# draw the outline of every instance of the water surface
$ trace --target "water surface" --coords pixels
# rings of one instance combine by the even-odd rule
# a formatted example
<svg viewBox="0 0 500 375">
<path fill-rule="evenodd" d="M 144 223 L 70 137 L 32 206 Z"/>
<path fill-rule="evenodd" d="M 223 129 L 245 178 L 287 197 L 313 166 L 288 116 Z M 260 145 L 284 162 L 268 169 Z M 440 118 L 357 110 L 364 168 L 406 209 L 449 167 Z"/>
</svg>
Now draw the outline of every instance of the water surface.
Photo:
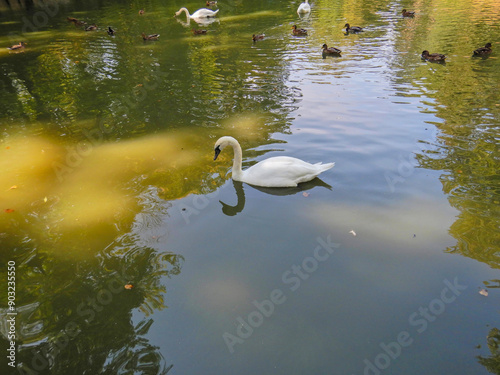
<svg viewBox="0 0 500 375">
<path fill-rule="evenodd" d="M 24 40 L 28 47 L 20 51 L 0 50 L 0 209 L 1 272 L 6 278 L 8 261 L 16 262 L 16 361 L 18 373 L 61 374 L 99 373 L 268 374 L 473 374 L 500 373 L 498 365 L 499 195 L 498 165 L 500 9 L 495 1 L 386 2 L 313 1 L 311 15 L 301 18 L 295 13 L 300 2 L 219 2 L 219 17 L 205 26 L 172 17 L 181 6 L 196 11 L 204 2 L 64 2 L 13 9 L 0 2 L 0 45 L 6 47 Z M 293 189 L 263 189 L 231 181 L 232 152 L 226 149 L 214 163 L 212 146 L 220 135 L 233 135 L 243 146 L 244 168 L 270 156 L 289 155 L 313 162 L 335 162 L 336 166 L 313 181 Z M 423 49 L 448 55 L 446 64 L 426 63 L 419 58 Z M 68 15 L 100 26 L 96 32 L 87 32 L 67 21 Z M 487 58 L 472 58 L 472 50 L 491 42 L 494 52 Z M 321 57 L 322 43 L 342 49 L 342 57 Z M 365 27 L 364 33 L 345 35 L 344 23 Z M 308 29 L 308 37 L 293 37 L 292 25 Z M 158 41 L 142 41 L 141 32 L 161 34 Z M 7 289 L 1 290 L 2 312 L 7 313 Z M 8 327 L 4 316 L 0 325 L 6 348 Z M 417 12 L 414 18 L 401 17 L 403 7 Z M 192 28 L 207 28 L 207 35 L 192 35 Z M 265 39 L 253 44 L 251 35 L 264 33 Z M 116 30 L 116 36 L 106 34 L 107 25 Z"/>
</svg>

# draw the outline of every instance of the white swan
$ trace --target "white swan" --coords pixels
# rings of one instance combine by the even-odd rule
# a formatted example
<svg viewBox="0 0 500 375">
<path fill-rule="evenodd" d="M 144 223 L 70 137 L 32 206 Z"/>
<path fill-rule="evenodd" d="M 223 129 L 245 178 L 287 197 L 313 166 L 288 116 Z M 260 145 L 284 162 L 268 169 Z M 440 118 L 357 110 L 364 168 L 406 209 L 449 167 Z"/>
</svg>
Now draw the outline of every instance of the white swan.
<svg viewBox="0 0 500 375">
<path fill-rule="evenodd" d="M 184 7 L 183 6 L 180 10 L 175 13 L 175 16 L 179 16 L 182 12 L 185 12 L 188 19 L 189 21 L 189 18 L 206 18 L 215 17 L 219 10 L 220 9 L 218 9 L 214 11 L 210 9 L 204 8 L 199 9 L 192 14 L 190 15 L 189 11 Z"/>
<path fill-rule="evenodd" d="M 297 13 L 300 14 L 309 13 L 311 10 L 310 6 L 308 2 L 308 0 L 305 0 L 305 2 L 301 3 L 298 8 Z"/>
<path fill-rule="evenodd" d="M 214 160 L 216 160 L 221 151 L 227 146 L 232 146 L 234 153 L 234 158 L 232 172 L 232 176 L 233 180 L 247 183 L 251 185 L 266 187 L 295 187 L 298 183 L 309 181 L 317 177 L 320 173 L 333 167 L 335 163 L 322 164 L 322 163 L 311 164 L 296 158 L 284 156 L 272 157 L 264 160 L 252 166 L 244 171 L 241 169 L 242 165 L 242 150 L 238 142 L 235 138 L 228 136 L 224 136 L 217 140 L 214 149 L 215 153 Z"/>
</svg>

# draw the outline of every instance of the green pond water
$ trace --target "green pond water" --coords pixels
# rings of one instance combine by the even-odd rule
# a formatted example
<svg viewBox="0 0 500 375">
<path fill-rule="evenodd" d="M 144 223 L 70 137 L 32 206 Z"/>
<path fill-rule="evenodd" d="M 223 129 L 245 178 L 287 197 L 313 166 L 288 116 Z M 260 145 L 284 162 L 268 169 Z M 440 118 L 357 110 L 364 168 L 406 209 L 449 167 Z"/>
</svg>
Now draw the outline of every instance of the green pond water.
<svg viewBox="0 0 500 375">
<path fill-rule="evenodd" d="M 300 17 L 295 13 L 301 1 L 218 1 L 219 16 L 203 26 L 174 13 L 184 6 L 194 13 L 205 1 L 62 1 L 10 2 L 0 0 L 0 185 L 0 373 L 5 374 L 403 374 L 500 374 L 500 237 L 499 233 L 500 13 L 499 1 L 349 1 L 313 0 L 311 14 Z M 336 162 L 335 167 L 297 188 L 267 189 L 231 181 L 232 150 L 226 148 L 214 162 L 213 143 L 225 134 L 241 141 L 244 169 L 268 157 L 286 155 L 312 162 Z M 446 65 L 421 61 L 422 50 L 446 54 Z M 486 58 L 473 58 L 471 52 L 491 41 L 493 53 Z M 322 43 L 341 49 L 342 57 L 322 57 Z M 89 32 L 67 20 L 69 16 L 99 27 Z M 345 34 L 344 23 L 364 27 L 361 34 Z M 309 30 L 306 38 L 291 35 L 292 25 Z M 157 41 L 142 41 L 141 33 L 161 35 Z M 415 18 L 402 18 L 402 8 L 416 11 Z M 12 51 L 6 48 L 24 40 L 26 48 Z M 207 35 L 193 35 L 191 29 L 206 28 Z M 252 43 L 252 34 L 265 34 L 264 40 Z M 105 32 L 109 25 L 117 32 L 112 37 Z"/>
</svg>

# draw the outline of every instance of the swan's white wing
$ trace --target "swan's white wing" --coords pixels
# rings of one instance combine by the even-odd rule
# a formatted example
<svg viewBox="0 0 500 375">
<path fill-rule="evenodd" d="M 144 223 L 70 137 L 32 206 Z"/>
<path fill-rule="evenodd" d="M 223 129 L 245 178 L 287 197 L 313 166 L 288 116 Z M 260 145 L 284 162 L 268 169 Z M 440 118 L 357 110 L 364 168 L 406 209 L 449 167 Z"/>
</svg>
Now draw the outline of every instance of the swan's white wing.
<svg viewBox="0 0 500 375">
<path fill-rule="evenodd" d="M 201 8 L 195 12 L 189 17 L 194 18 L 200 18 L 211 17 L 215 17 L 219 10 L 218 8 L 216 11 L 215 11 L 205 8 Z"/>
<path fill-rule="evenodd" d="M 270 158 L 260 162 L 244 171 L 243 170 L 242 181 L 254 185 L 268 187 L 288 187 L 295 186 L 299 183 L 311 180 L 324 171 L 333 167 L 334 163 L 323 164 L 319 163 L 315 164 L 311 164 L 299 159 L 290 157 L 283 156 Z"/>
</svg>

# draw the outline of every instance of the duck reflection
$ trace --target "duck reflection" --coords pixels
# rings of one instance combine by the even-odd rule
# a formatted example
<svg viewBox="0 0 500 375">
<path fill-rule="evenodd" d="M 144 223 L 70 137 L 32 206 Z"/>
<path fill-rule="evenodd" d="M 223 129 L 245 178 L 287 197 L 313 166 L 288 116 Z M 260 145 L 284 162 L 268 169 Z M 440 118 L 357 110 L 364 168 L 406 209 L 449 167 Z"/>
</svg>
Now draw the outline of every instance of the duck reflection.
<svg viewBox="0 0 500 375">
<path fill-rule="evenodd" d="M 310 181 L 302 183 L 295 187 L 263 187 L 251 185 L 247 185 L 262 192 L 273 195 L 280 196 L 292 195 L 309 190 L 317 186 L 321 186 L 326 188 L 331 191 L 333 187 L 317 177 Z M 232 206 L 219 200 L 222 206 L 222 212 L 228 216 L 234 216 L 243 211 L 245 204 L 245 194 L 242 182 L 238 181 L 232 180 L 236 192 L 237 200 L 236 205 Z"/>
</svg>

